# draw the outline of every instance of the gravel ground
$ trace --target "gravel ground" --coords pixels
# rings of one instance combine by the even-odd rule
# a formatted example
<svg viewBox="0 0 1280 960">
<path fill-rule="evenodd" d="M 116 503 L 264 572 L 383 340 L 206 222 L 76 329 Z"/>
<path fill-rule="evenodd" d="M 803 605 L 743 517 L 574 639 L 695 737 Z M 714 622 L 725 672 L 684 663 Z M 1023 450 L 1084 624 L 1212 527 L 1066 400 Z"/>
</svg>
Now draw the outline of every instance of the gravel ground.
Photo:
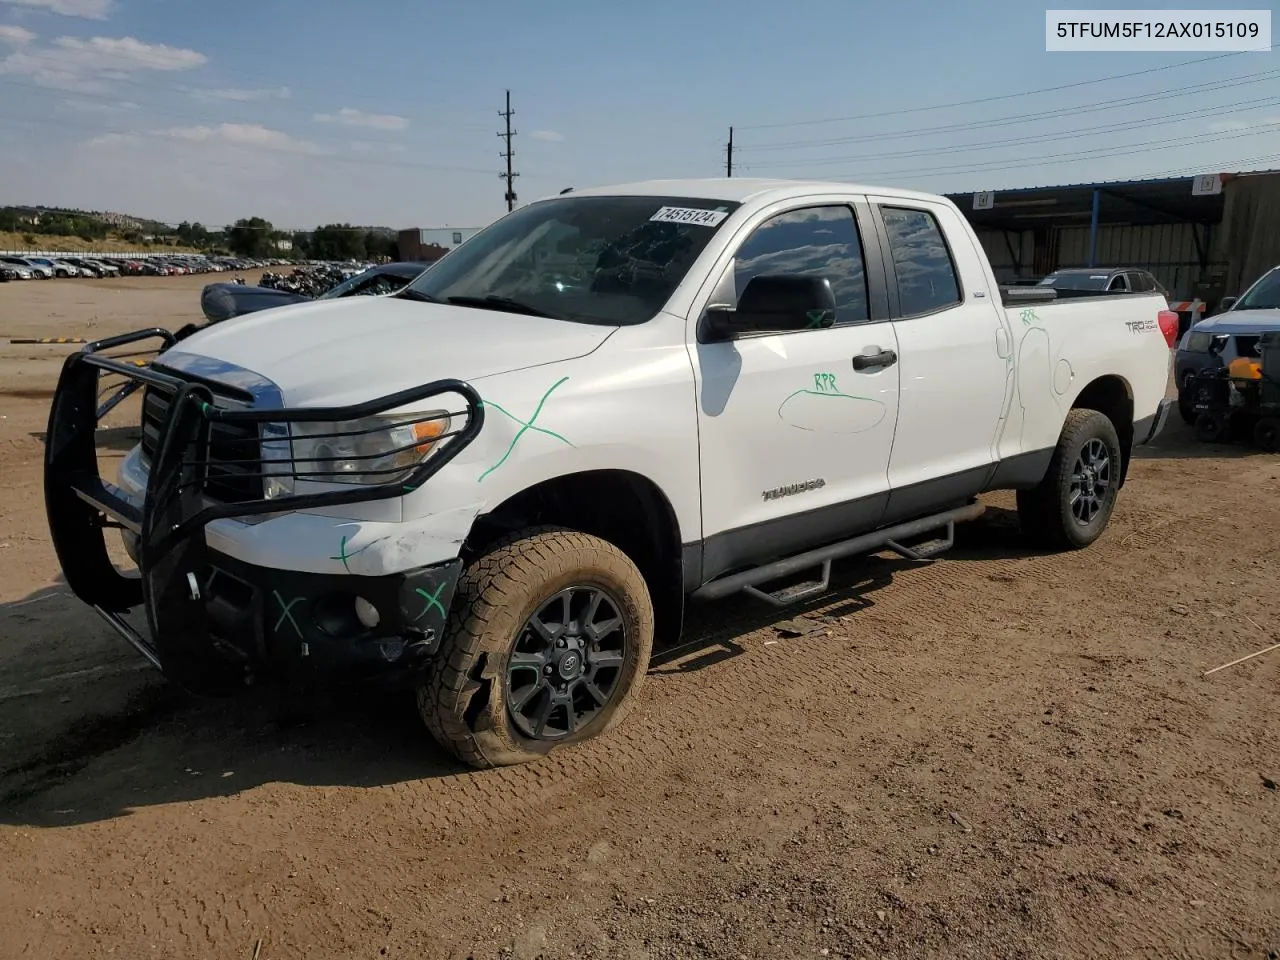
<svg viewBox="0 0 1280 960">
<path fill-rule="evenodd" d="M 7 346 L 10 336 L 91 336 L 196 319 L 203 277 L 12 283 L 0 287 L 0 458 L 7 495 L 0 505 L 0 904 L 0 957 L 367 958 L 1112 957 L 1275 958 L 1280 948 L 1279 650 L 1205 677 L 1205 671 L 1280 640 L 1280 456 L 1195 444 L 1179 422 L 1138 457 L 1108 533 L 1087 552 L 1034 554 L 1018 539 L 1010 496 L 991 496 L 986 518 L 961 530 L 957 549 L 932 565 L 878 557 L 839 564 L 834 592 L 800 611 L 817 629 L 799 638 L 778 631 L 779 614 L 743 597 L 696 608 L 682 647 L 656 658 L 638 709 L 614 735 L 527 767 L 475 774 L 458 768 L 428 740 L 407 700 L 364 697 L 288 713 L 264 694 L 226 702 L 192 701 L 164 685 L 61 584 L 45 526 L 39 466 L 48 400 L 64 347 Z M 128 449 L 131 412 L 112 415 L 111 457 Z"/>
</svg>

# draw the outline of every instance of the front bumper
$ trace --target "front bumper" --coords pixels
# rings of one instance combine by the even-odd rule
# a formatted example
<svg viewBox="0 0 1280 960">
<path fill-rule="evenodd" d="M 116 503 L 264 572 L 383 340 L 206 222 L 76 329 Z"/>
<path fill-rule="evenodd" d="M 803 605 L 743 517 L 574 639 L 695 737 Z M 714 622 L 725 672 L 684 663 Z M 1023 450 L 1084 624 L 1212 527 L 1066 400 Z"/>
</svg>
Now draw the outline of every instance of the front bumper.
<svg viewBox="0 0 1280 960">
<path fill-rule="evenodd" d="M 252 566 L 209 550 L 202 578 L 188 584 L 188 600 L 199 609 L 208 634 L 195 642 L 208 647 L 193 654 L 216 653 L 230 686 L 240 685 L 246 677 L 262 676 L 284 682 L 344 681 L 417 682 L 439 648 L 462 561 L 379 577 L 307 573 Z M 362 620 L 356 598 L 363 602 L 365 616 Z"/>
<path fill-rule="evenodd" d="M 173 336 L 157 328 L 90 344 L 67 358 L 54 395 L 47 434 L 44 478 L 46 509 L 52 540 L 69 587 L 174 681 L 195 692 L 224 693 L 258 677 L 413 673 L 437 649 L 460 566 L 458 561 L 385 576 L 290 571 L 251 565 L 210 547 L 205 528 L 212 521 L 393 498 L 415 491 L 478 435 L 484 416 L 479 397 L 467 383 L 445 380 L 349 407 L 294 409 L 220 406 L 210 381 L 184 377 L 157 362 L 147 367 L 102 355 L 102 351 L 158 337 L 171 347 Z M 229 423 L 258 437 L 259 424 L 302 422 L 355 422 L 444 394 L 460 396 L 464 409 L 453 414 L 464 426 L 437 438 L 442 445 L 410 472 L 387 482 L 278 498 L 211 502 L 206 490 L 219 463 L 246 464 L 250 461 L 213 461 L 211 430 Z M 168 411 L 158 432 L 142 505 L 99 475 L 95 441 L 100 375 L 103 371 L 169 394 Z M 107 554 L 104 527 L 120 527 L 133 542 L 140 576 L 128 577 L 117 570 Z M 236 476 L 316 478 L 316 463 L 300 464 L 278 456 L 243 468 Z M 121 615 L 140 605 L 146 610 L 147 636 L 136 630 Z M 369 626 L 357 617 L 357 596 L 377 610 L 377 623 Z"/>
</svg>

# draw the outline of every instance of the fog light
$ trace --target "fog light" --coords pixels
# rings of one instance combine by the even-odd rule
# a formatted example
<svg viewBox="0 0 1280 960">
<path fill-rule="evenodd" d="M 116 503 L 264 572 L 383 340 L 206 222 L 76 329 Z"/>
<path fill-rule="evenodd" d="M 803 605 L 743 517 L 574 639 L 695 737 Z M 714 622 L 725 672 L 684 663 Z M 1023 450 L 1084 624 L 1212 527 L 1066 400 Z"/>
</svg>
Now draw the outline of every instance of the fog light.
<svg viewBox="0 0 1280 960">
<path fill-rule="evenodd" d="M 366 628 L 373 629 L 380 623 L 380 617 L 378 611 L 371 603 L 361 597 L 356 597 L 354 603 L 356 615 L 359 620 Z"/>
</svg>

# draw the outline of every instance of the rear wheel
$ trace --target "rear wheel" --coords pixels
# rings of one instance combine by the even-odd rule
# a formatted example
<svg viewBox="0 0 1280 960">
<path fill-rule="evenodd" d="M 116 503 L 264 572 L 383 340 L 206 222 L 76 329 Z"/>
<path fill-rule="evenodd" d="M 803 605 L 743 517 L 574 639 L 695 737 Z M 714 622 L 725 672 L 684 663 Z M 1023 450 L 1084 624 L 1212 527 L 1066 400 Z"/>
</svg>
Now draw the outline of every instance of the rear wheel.
<svg viewBox="0 0 1280 960">
<path fill-rule="evenodd" d="M 461 760 L 476 768 L 523 763 L 545 755 L 554 749 L 601 735 L 620 723 L 635 702 L 652 651 L 653 611 L 645 580 L 632 561 L 615 546 L 599 538 L 577 532 L 543 529 L 525 531 L 497 544 L 463 571 L 435 673 L 418 692 L 419 713 L 437 741 Z"/>
<path fill-rule="evenodd" d="M 1045 477 L 1037 487 L 1017 493 L 1019 519 L 1024 532 L 1036 542 L 1055 549 L 1080 549 L 1094 542 L 1107 526 L 1118 495 L 1122 462 L 1122 453 L 1116 430 L 1110 419 L 1098 411 L 1074 408 L 1069 414 Z"/>
</svg>

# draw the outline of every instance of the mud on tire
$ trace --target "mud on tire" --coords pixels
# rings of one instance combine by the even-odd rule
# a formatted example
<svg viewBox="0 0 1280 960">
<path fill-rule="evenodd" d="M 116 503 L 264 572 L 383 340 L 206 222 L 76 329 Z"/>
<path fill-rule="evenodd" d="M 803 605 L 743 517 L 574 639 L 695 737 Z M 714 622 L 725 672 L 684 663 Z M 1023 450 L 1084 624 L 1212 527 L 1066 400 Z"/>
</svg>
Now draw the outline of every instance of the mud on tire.
<svg viewBox="0 0 1280 960">
<path fill-rule="evenodd" d="M 1087 409 L 1073 409 L 1068 415 L 1044 480 L 1034 489 L 1018 491 L 1017 502 L 1020 523 L 1025 533 L 1036 543 L 1054 549 L 1080 549 L 1094 542 L 1107 527 L 1117 499 L 1122 465 L 1122 452 L 1114 425 L 1103 413 Z"/>
<path fill-rule="evenodd" d="M 597 537 L 563 529 L 538 528 L 522 531 L 497 542 L 462 572 L 434 673 L 417 694 L 419 713 L 435 739 L 460 760 L 476 769 L 532 761 L 558 748 L 604 734 L 622 721 L 634 704 L 653 649 L 654 615 L 645 580 L 635 565 L 618 547 Z"/>
</svg>

